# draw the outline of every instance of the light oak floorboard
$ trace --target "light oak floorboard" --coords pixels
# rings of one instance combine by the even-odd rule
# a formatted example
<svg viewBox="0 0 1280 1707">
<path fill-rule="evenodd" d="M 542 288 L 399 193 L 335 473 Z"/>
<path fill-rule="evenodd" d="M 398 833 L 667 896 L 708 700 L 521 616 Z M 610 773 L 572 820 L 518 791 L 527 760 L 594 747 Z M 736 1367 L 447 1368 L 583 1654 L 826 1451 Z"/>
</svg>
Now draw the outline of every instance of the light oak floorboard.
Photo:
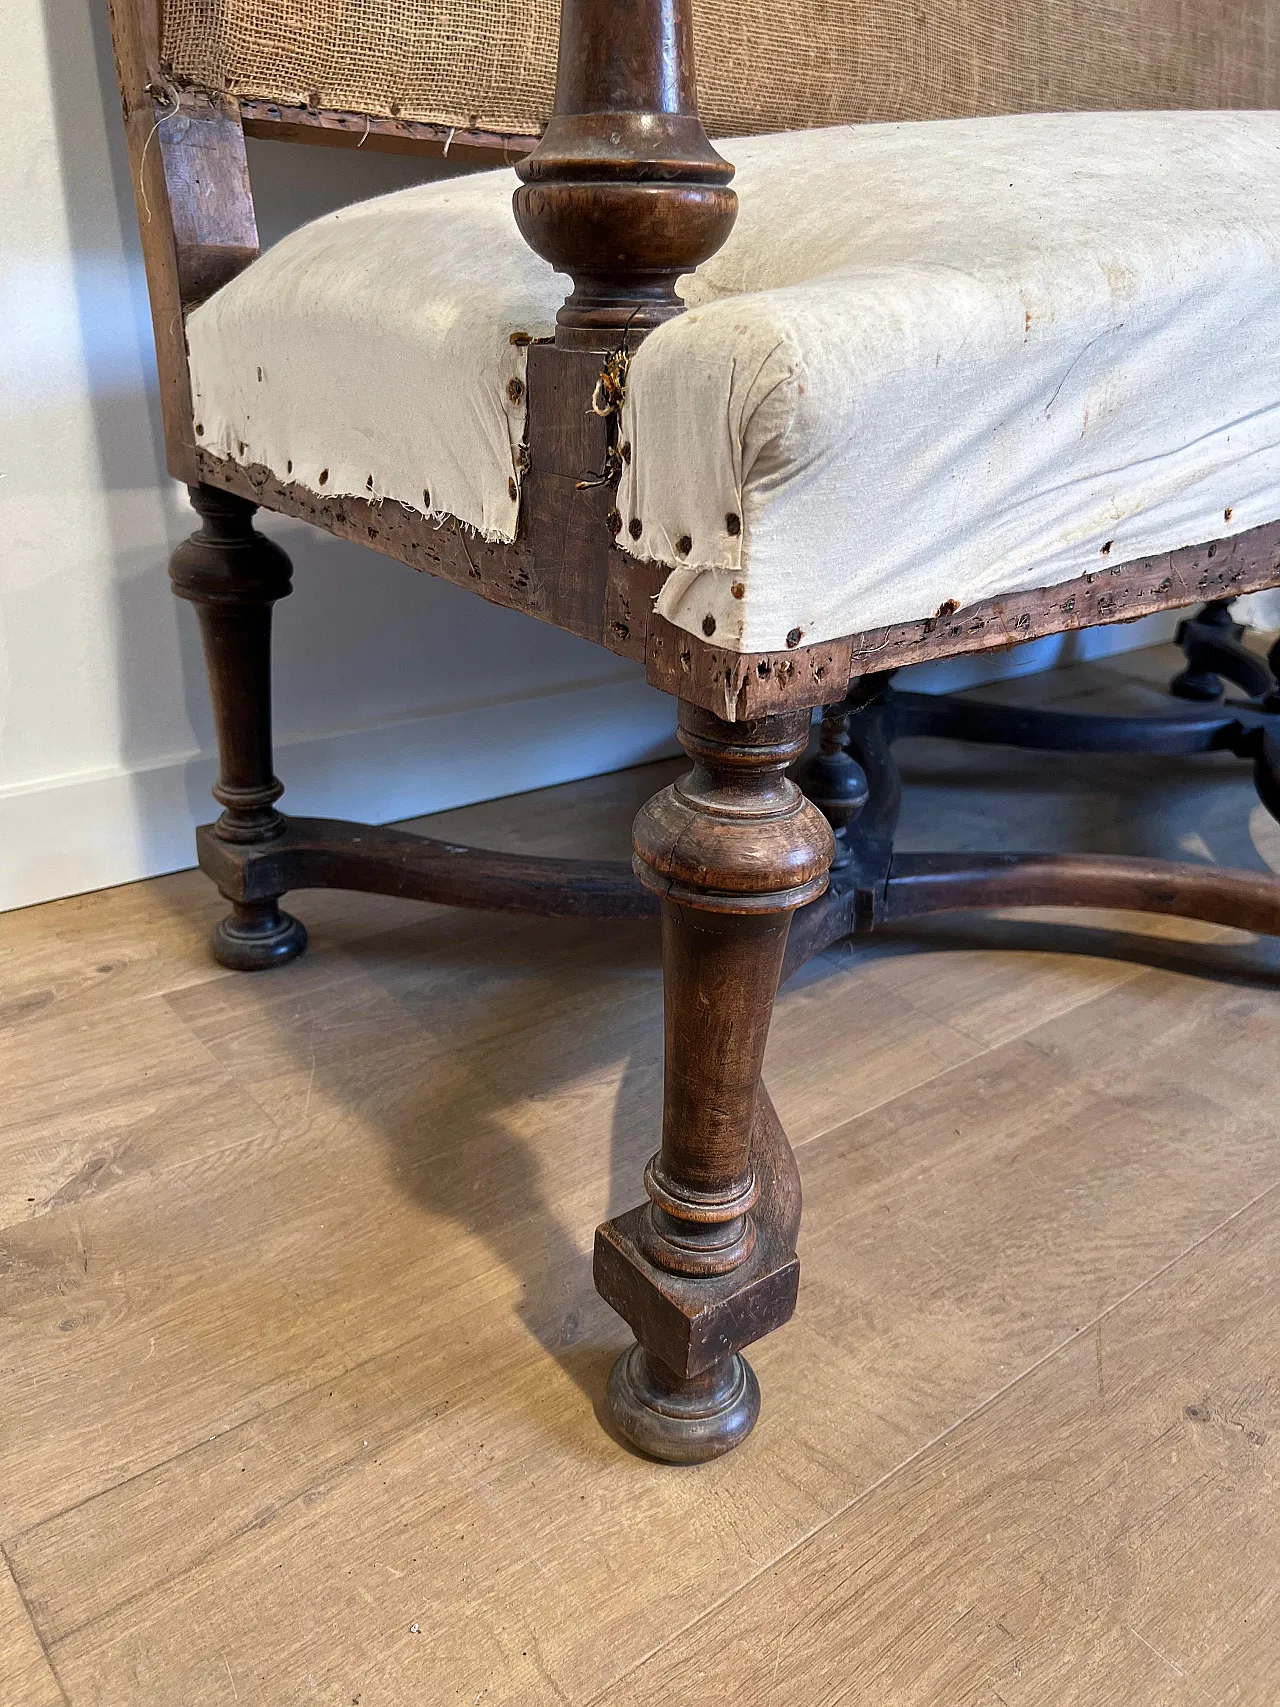
<svg viewBox="0 0 1280 1707">
<path fill-rule="evenodd" d="M 58 1016 L 41 1011 L 0 1041 L 5 1096 L 0 1107 L 0 1229 L 99 1196 L 132 1178 L 152 1179 L 169 1169 L 241 1143 L 270 1124 L 259 1107 L 218 1064 L 214 1055 L 158 995 Z"/>
<path fill-rule="evenodd" d="M 1077 1332 L 1071 1342 L 759 1575 L 748 1589 L 701 1618 L 595 1701 L 605 1707 L 644 1707 L 658 1699 L 699 1707 L 742 1702 L 823 1707 L 874 1700 L 900 1707 L 1121 1707 L 1208 1703 L 1271 1707 L 1280 1694 L 1280 1585 L 1276 1541 L 1276 1482 L 1280 1467 L 1280 1386 L 1278 1382 L 1280 1231 L 1274 1190 L 1198 1244 L 1185 1258 Z"/>
<path fill-rule="evenodd" d="M 618 1451 L 590 1413 L 622 1334 L 591 1294 L 586 1255 L 600 1197 L 571 1192 L 525 1217 L 505 1190 L 485 1208 L 442 1153 L 423 1232 L 413 1231 L 424 1206 L 344 1170 L 328 1181 L 271 1152 L 234 1197 L 214 1193 L 209 1259 L 185 1304 L 168 1303 L 157 1353 L 168 1353 L 137 1409 L 130 1390 L 150 1368 L 93 1377 L 136 1429 L 158 1410 L 166 1435 L 186 1429 L 185 1453 L 13 1539 L 12 1560 L 72 1691 L 136 1674 L 148 1699 L 219 1700 L 227 1664 L 278 1700 L 314 1678 L 322 1700 L 372 1690 L 396 1701 L 432 1685 L 443 1699 L 578 1699 L 655 1644 L 693 1600 L 715 1601 L 1186 1248 L 1278 1174 L 1273 1137 L 1256 1121 L 1265 1087 L 1244 1098 L 1239 1114 L 1161 1089 L 1186 1030 L 1162 1048 L 1140 1024 L 1118 1024 L 1130 987 L 984 1055 L 802 1147 L 807 1196 L 804 1304 L 798 1322 L 757 1350 L 767 1414 L 743 1454 L 689 1476 L 662 1474 Z M 1138 1065 L 1117 1095 L 1086 1081 L 1082 1057 L 1110 1084 L 1104 1049 L 1113 1036 Z M 480 1179 L 511 1136 L 472 1117 Z M 1209 1001 L 1195 1033 L 1203 1051 L 1232 1053 Z M 218 1407 L 206 1370 L 247 1410 L 244 1426 Z M 104 1262 L 126 1261 L 139 1229 L 121 1225 Z M 1171 995 L 1142 1005 L 1151 1029 L 1166 1032 Z M 587 1124 L 557 1096 L 544 1112 Z M 217 1438 L 191 1441 L 193 1409 Z M 177 1238 L 152 1260 L 177 1265 Z M 133 1197 L 100 1206 L 114 1222 Z"/>
<path fill-rule="evenodd" d="M 66 1699 L 49 1664 L 42 1645 L 4 1559 L 0 1555 L 0 1698 L 7 1707 L 66 1707 Z"/>
<path fill-rule="evenodd" d="M 84 899 L 127 944 L 129 917 L 169 908 L 168 944 L 127 981 L 82 982 L 13 1020 L 25 1064 L 14 1116 L 0 1134 L 9 1166 L 42 1187 L 0 1235 L 0 1538 L 72 1703 L 586 1701 L 696 1617 L 753 1590 L 761 1572 L 1206 1236 L 1276 1179 L 1272 1068 L 1280 992 L 1276 945 L 1177 921 L 1047 913 L 930 921 L 824 955 L 781 997 L 765 1071 L 801 1161 L 807 1198 L 800 1316 L 752 1353 L 766 1394 L 763 1422 L 741 1454 L 689 1473 L 658 1469 L 625 1453 L 596 1422 L 609 1363 L 628 1336 L 589 1285 L 594 1224 L 638 1199 L 641 1168 L 656 1139 L 660 1083 L 660 985 L 653 928 L 514 919 L 312 892 L 290 902 L 313 930 L 309 956 L 264 978 L 210 973 L 201 944 L 210 913 L 186 876 Z M 1087 845 L 1134 833 L 1129 773 L 1059 775 L 1040 757 L 916 743 L 904 830 L 911 844 Z M 439 816 L 422 829 L 475 843 L 624 857 L 631 812 L 675 767 L 668 765 Z M 1232 863 L 1265 864 L 1243 768 L 1190 764 L 1141 835 L 1177 852 L 1188 790 Z M 36 910 L 14 916 L 28 991 L 41 985 Z M 75 930 L 49 963 L 74 969 Z"/>
</svg>

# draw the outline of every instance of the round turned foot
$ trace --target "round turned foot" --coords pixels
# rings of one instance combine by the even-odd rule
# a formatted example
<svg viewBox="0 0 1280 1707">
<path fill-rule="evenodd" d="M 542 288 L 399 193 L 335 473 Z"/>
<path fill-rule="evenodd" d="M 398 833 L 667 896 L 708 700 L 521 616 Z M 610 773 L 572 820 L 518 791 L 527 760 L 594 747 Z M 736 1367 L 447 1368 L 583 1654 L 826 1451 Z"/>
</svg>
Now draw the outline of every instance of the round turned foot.
<svg viewBox="0 0 1280 1707">
<path fill-rule="evenodd" d="M 1208 702 L 1220 699 L 1224 692 L 1224 685 L 1220 677 L 1211 671 L 1193 670 L 1188 668 L 1174 677 L 1169 684 L 1169 691 L 1174 695 L 1191 701 Z"/>
<path fill-rule="evenodd" d="M 279 908 L 274 901 L 247 903 L 232 902 L 232 912 L 214 926 L 211 936 L 213 957 L 223 966 L 238 971 L 257 971 L 280 965 L 300 955 L 307 946 L 307 933 L 301 922 Z"/>
<path fill-rule="evenodd" d="M 742 1355 L 734 1353 L 705 1374 L 686 1381 L 674 1376 L 647 1357 L 642 1347 L 636 1343 L 615 1362 L 607 1391 L 617 1427 L 630 1444 L 651 1457 L 670 1463 L 697 1463 L 721 1456 L 740 1444 L 752 1430 L 760 1410 L 760 1390 L 754 1373 Z"/>
</svg>

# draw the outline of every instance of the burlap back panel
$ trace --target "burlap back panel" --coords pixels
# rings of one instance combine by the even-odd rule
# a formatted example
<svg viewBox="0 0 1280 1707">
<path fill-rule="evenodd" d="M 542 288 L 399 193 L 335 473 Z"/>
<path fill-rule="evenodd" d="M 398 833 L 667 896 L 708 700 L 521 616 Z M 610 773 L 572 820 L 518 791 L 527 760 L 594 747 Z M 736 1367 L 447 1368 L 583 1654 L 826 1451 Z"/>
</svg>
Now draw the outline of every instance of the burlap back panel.
<svg viewBox="0 0 1280 1707">
<path fill-rule="evenodd" d="M 713 137 L 858 121 L 1043 110 L 1280 106 L 1280 0 L 858 0 L 695 0 L 698 79 L 703 120 Z M 177 79 L 243 96 L 515 134 L 536 134 L 553 105 L 558 0 L 164 0 L 164 56 Z"/>
</svg>

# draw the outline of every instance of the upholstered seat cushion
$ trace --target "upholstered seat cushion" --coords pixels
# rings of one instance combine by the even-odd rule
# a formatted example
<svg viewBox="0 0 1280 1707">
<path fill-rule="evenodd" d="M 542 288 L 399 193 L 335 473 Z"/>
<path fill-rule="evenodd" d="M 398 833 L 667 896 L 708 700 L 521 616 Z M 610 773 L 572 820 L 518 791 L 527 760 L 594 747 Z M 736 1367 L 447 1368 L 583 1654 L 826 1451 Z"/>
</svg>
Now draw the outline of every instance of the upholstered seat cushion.
<svg viewBox="0 0 1280 1707">
<path fill-rule="evenodd" d="M 816 642 L 1018 589 L 1058 584 L 1089 569 L 1225 535 L 1280 517 L 1280 113 L 1126 113 L 1029 116 L 839 128 L 737 140 L 725 149 L 738 166 L 739 222 L 724 249 L 681 286 L 691 311 L 649 337 L 632 362 L 621 429 L 633 448 L 618 495 L 626 549 L 673 566 L 658 605 L 676 624 L 745 651 Z M 191 368 L 203 444 L 319 491 L 383 495 L 511 539 L 517 520 L 525 349 L 518 335 L 547 336 L 566 285 L 524 248 L 508 211 L 514 176 L 499 172 L 417 188 L 343 211 L 291 235 L 190 317 Z"/>
</svg>

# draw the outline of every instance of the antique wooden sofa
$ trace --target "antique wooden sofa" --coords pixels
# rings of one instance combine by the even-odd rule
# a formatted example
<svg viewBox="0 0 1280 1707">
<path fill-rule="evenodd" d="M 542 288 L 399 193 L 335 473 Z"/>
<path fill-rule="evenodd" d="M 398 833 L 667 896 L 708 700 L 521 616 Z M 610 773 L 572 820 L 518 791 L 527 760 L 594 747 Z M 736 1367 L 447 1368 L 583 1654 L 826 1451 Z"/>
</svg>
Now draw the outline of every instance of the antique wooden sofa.
<svg viewBox="0 0 1280 1707">
<path fill-rule="evenodd" d="M 227 967 L 263 969 L 302 952 L 306 933 L 278 904 L 290 888 L 332 884 L 478 907 L 609 917 L 661 914 L 666 1002 L 664 1115 L 641 1206 L 598 1230 L 595 1280 L 637 1334 L 609 1389 L 619 1430 L 652 1456 L 686 1462 L 728 1451 L 752 1428 L 760 1394 L 741 1349 L 789 1319 L 798 1294 L 799 1177 L 759 1073 L 778 980 L 834 939 L 929 910 L 1052 903 L 1156 910 L 1280 933 L 1280 885 L 1264 875 L 1119 857 L 894 855 L 896 736 L 919 731 L 1092 750 L 1231 751 L 1252 763 L 1263 801 L 1280 816 L 1280 696 L 1266 667 L 1237 648 L 1226 605 L 1239 593 L 1280 584 L 1280 113 L 1280 34 L 1272 8 L 1152 0 L 906 7 L 884 0 L 562 0 L 473 8 L 454 0 L 110 0 L 153 312 L 170 471 L 188 484 L 203 526 L 172 558 L 173 588 L 199 611 L 219 737 L 221 818 L 199 832 L 199 861 L 231 904 L 212 946 Z M 691 770 L 638 815 L 632 865 L 510 857 L 355 824 L 282 817 L 270 734 L 270 608 L 291 589 L 288 559 L 252 527 L 256 505 L 302 519 L 635 659 L 674 697 Z M 1023 713 L 895 691 L 896 667 L 1200 602 L 1184 686 L 1216 703 L 1152 721 Z M 439 154 L 497 167 L 360 204 L 295 233 L 259 259 L 243 135 Z M 1220 706 L 1222 660 L 1253 697 Z M 805 758 L 814 707 L 825 707 L 819 748 Z"/>
</svg>

